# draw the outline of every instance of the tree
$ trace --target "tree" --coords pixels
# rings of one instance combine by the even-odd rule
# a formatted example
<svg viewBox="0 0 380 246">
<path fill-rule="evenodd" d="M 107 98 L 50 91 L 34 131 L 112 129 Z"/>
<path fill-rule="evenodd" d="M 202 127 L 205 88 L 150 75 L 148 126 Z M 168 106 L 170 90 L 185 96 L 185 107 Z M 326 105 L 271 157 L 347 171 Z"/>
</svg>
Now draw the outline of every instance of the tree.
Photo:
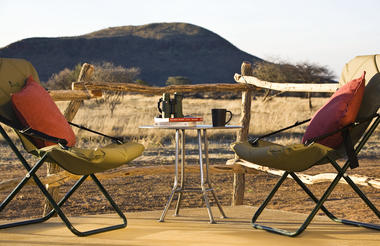
<svg viewBox="0 0 380 246">
<path fill-rule="evenodd" d="M 335 76 L 332 71 L 325 66 L 304 62 L 293 64 L 285 62 L 274 63 L 264 62 L 256 63 L 252 75 L 262 80 L 274 82 L 295 83 L 327 83 L 332 81 Z M 309 107 L 312 108 L 311 99 L 311 93 L 307 93 L 307 97 L 309 98 Z M 269 97 L 270 90 L 266 90 L 264 101 Z"/>
<path fill-rule="evenodd" d="M 324 66 L 319 66 L 314 64 L 310 64 L 305 62 L 304 63 L 300 63 L 295 65 L 297 71 L 297 75 L 299 79 L 307 83 L 322 83 L 331 82 L 334 77 L 333 72 L 326 67 Z M 308 91 L 307 96 L 309 100 L 309 106 L 310 110 L 312 108 L 311 97 L 311 93 L 309 92 Z"/>
</svg>

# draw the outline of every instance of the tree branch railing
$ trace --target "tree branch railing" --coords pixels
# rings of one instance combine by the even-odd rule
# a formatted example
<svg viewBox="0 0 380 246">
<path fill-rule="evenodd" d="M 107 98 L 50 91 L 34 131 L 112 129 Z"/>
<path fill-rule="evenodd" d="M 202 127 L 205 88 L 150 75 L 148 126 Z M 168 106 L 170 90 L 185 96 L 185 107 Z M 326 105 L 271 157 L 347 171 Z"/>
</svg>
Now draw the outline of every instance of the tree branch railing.
<svg viewBox="0 0 380 246">
<path fill-rule="evenodd" d="M 215 84 L 206 84 L 184 85 L 174 85 L 163 87 L 147 86 L 131 83 L 119 83 L 97 82 L 75 82 L 72 84 L 73 90 L 102 90 L 111 91 L 128 92 L 132 92 L 144 94 L 159 95 L 166 93 L 183 92 L 181 93 L 192 92 L 227 92 L 225 91 L 239 92 L 249 90 L 254 90 L 259 89 L 254 86 L 246 84 L 229 84 L 225 83 Z"/>
<path fill-rule="evenodd" d="M 244 127 L 237 131 L 237 139 L 241 141 L 247 139 L 249 130 L 251 109 L 251 102 L 254 91 L 265 89 L 294 92 L 335 92 L 339 86 L 338 84 L 311 84 L 289 83 L 274 83 L 260 80 L 252 76 L 252 71 L 251 64 L 247 62 L 243 62 L 241 69 L 241 74 L 235 74 L 234 78 L 237 84 L 222 84 L 173 85 L 164 87 L 147 86 L 131 83 L 88 82 L 93 72 L 93 66 L 89 64 L 83 64 L 80 75 L 77 82 L 72 82 L 72 90 L 56 90 L 48 91 L 55 101 L 71 101 L 65 111 L 65 116 L 68 120 L 72 120 L 75 116 L 83 100 L 100 97 L 102 96 L 102 91 L 114 91 L 129 92 L 153 95 L 161 95 L 162 93 L 187 92 L 238 92 L 242 93 L 241 119 L 240 124 Z M 258 171 L 266 171 L 271 173 L 274 171 L 262 170 L 259 168 L 249 168 L 240 165 L 228 166 L 211 165 L 210 168 L 210 173 L 234 173 L 234 179 L 233 196 L 232 205 L 239 205 L 243 203 L 244 195 L 245 173 L 257 173 Z M 119 171 L 98 175 L 102 179 L 109 179 L 115 177 L 151 174 L 168 174 L 173 173 L 173 167 L 169 166 L 150 166 L 148 167 L 137 167 L 120 169 Z M 49 187 L 54 189 L 68 179 L 76 179 L 76 175 L 72 175 L 63 170 L 49 170 L 47 175 L 43 180 Z M 380 181 L 376 179 L 368 181 L 362 183 L 376 188 L 380 188 Z M 11 179 L 0 183 L 0 190 L 13 184 L 15 181 Z M 319 182 L 317 177 L 305 177 L 305 179 L 314 180 L 313 182 Z M 189 167 L 189 172 L 196 172 L 200 170 Z M 240 160 L 234 159 L 227 162 L 229 163 L 236 163 Z M 325 176 L 320 180 L 325 180 Z M 361 177 L 361 179 L 366 179 L 366 177 Z"/>
<path fill-rule="evenodd" d="M 102 97 L 102 91 L 98 90 L 89 90 L 91 91 L 83 90 L 49 90 L 48 92 L 54 101 L 64 101 L 81 100 L 85 100 Z"/>
<path fill-rule="evenodd" d="M 336 91 L 339 87 L 339 83 L 324 83 L 320 84 L 304 83 L 279 83 L 264 81 L 252 76 L 247 76 L 236 74 L 234 76 L 235 81 L 240 84 L 244 84 L 251 85 L 257 88 L 267 89 L 285 92 L 328 92 L 332 93 Z"/>
</svg>

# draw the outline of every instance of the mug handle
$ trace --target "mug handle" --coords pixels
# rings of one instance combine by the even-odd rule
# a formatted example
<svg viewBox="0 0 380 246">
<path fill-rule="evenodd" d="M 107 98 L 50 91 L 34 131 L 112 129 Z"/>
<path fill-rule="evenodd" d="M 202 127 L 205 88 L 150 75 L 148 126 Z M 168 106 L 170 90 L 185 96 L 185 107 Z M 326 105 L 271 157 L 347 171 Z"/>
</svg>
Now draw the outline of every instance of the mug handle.
<svg viewBox="0 0 380 246">
<path fill-rule="evenodd" d="M 230 113 L 230 117 L 229 118 L 226 122 L 225 125 L 229 123 L 231 121 L 232 117 L 232 112 L 227 110 L 227 111 L 225 112 Z"/>
<path fill-rule="evenodd" d="M 157 107 L 159 112 L 162 113 L 162 110 L 160 106 L 162 101 L 163 101 L 163 98 L 160 98 L 158 102 Z"/>
</svg>

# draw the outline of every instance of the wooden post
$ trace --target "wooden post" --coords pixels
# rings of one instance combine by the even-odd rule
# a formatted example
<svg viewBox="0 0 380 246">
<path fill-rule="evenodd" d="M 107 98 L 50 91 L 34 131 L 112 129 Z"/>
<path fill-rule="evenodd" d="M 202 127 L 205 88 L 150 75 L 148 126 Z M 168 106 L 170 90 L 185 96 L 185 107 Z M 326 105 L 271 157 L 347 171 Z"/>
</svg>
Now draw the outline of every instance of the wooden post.
<svg viewBox="0 0 380 246">
<path fill-rule="evenodd" d="M 240 123 L 243 128 L 238 131 L 237 136 L 237 141 L 244 141 L 248 139 L 249 126 L 250 122 L 250 112 L 251 110 L 252 90 L 247 90 L 242 92 L 242 97 L 241 116 Z M 245 173 L 234 173 L 233 191 L 232 198 L 232 206 L 238 205 L 242 205 L 244 200 L 245 180 Z M 252 68 L 251 63 L 244 61 L 241 66 L 241 75 L 246 76 L 252 76 Z"/>
<path fill-rule="evenodd" d="M 82 104 L 83 100 L 71 100 L 64 113 L 64 115 L 67 120 L 68 121 L 72 121 L 74 118 L 79 109 L 81 104 Z M 91 77 L 94 71 L 94 67 L 90 64 L 84 63 L 82 66 L 80 73 L 78 77 L 78 82 L 83 81 L 88 81 Z M 63 170 L 56 164 L 54 163 L 47 163 L 47 176 L 58 173 Z M 59 187 L 50 187 L 47 183 L 46 187 L 56 202 L 59 200 Z M 50 204 L 46 198 L 45 202 L 44 211 L 44 215 L 46 215 L 52 208 Z"/>
</svg>

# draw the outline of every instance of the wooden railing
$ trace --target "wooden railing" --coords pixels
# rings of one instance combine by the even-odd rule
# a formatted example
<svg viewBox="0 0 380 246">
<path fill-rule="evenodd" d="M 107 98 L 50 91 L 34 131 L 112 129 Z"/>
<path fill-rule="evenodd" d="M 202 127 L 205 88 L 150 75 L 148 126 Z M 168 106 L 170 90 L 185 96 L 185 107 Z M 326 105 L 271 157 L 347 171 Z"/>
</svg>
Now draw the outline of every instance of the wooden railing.
<svg viewBox="0 0 380 246">
<path fill-rule="evenodd" d="M 53 99 L 55 101 L 65 101 L 82 100 L 86 100 L 94 98 L 97 98 L 102 96 L 102 92 L 98 90 L 99 91 L 93 90 L 94 91 L 80 90 L 51 90 L 49 91 L 48 91 L 50 95 Z"/>
<path fill-rule="evenodd" d="M 242 93 L 241 116 L 240 123 L 244 128 L 237 130 L 237 141 L 243 141 L 247 139 L 249 130 L 252 98 L 256 90 L 267 89 L 295 92 L 335 92 L 338 88 L 338 84 L 323 84 L 275 83 L 262 81 L 252 76 L 252 71 L 251 64 L 247 62 L 243 62 L 241 68 L 241 74 L 235 74 L 234 78 L 238 84 L 213 84 L 181 85 L 162 87 L 154 87 L 128 83 L 119 83 L 89 82 L 95 68 L 89 64 L 83 64 L 78 80 L 72 84 L 72 90 L 60 90 L 48 91 L 55 101 L 70 101 L 64 113 L 67 120 L 72 121 L 78 111 L 83 100 L 99 97 L 102 97 L 102 90 L 113 91 L 132 92 L 151 95 L 159 95 L 165 92 L 169 93 L 178 92 L 200 92 L 233 91 L 238 93 Z M 265 171 L 273 174 L 280 175 L 275 171 L 260 167 L 251 163 L 244 163 L 244 165 L 214 165 L 210 166 L 210 173 L 230 173 L 234 175 L 233 189 L 232 194 L 232 205 L 243 205 L 245 185 L 245 173 L 257 173 L 258 171 Z M 117 171 L 98 175 L 102 179 L 108 179 L 117 177 L 152 174 L 170 174 L 174 172 L 174 167 L 166 166 L 152 166 L 150 167 L 132 167 L 122 168 Z M 78 179 L 80 176 L 73 175 L 61 169 L 55 164 L 49 164 L 46 177 L 42 179 L 55 199 L 59 198 L 57 187 L 69 179 Z M 327 176 L 320 177 L 316 177 L 305 175 L 301 177 L 307 182 L 323 182 L 330 178 L 328 173 Z M 17 184 L 18 180 L 13 179 L 0 182 L 0 190 L 6 189 Z M 369 185 L 373 187 L 380 188 L 380 179 L 365 179 L 364 185 Z M 243 161 L 236 158 L 227 162 L 227 164 L 239 163 Z M 199 172 L 199 168 L 193 168 L 190 166 L 188 172 Z M 46 205 L 45 211 L 49 211 L 50 207 Z M 359 182 L 362 178 L 363 177 L 358 177 Z"/>
<path fill-rule="evenodd" d="M 279 83 L 264 81 L 252 76 L 244 76 L 244 74 L 235 74 L 234 77 L 235 81 L 241 84 L 246 84 L 254 86 L 257 88 L 267 89 L 285 92 L 328 92 L 332 93 L 336 91 L 339 87 L 339 83 L 325 83 L 321 84 L 301 83 Z"/>
<path fill-rule="evenodd" d="M 151 95 L 159 95 L 163 93 L 186 92 L 223 92 L 227 91 L 240 92 L 243 94 L 243 103 L 242 107 L 243 115 L 241 119 L 241 124 L 244 128 L 237 133 L 237 139 L 244 140 L 247 136 L 249 127 L 250 109 L 250 104 L 252 91 L 260 89 L 252 85 L 246 84 L 209 84 L 187 85 L 179 85 L 163 87 L 145 86 L 132 83 L 89 82 L 94 70 L 93 66 L 89 64 L 84 64 L 77 81 L 72 84 L 72 91 L 49 91 L 55 101 L 71 101 L 66 109 L 64 115 L 68 121 L 72 121 L 78 111 L 82 101 L 88 99 L 101 96 L 103 90 L 110 91 L 132 92 Z M 59 198 L 57 186 L 68 179 L 77 179 L 78 176 L 70 174 L 62 170 L 56 164 L 48 164 L 47 177 L 43 180 L 55 199 Z M 249 171 L 241 169 L 237 166 L 224 166 L 214 166 L 210 168 L 210 173 L 224 172 L 234 173 L 234 185 L 239 189 L 234 189 L 233 196 L 234 204 L 242 204 L 244 195 L 244 181 L 243 183 L 238 175 L 249 172 L 255 173 L 255 170 Z M 102 178 L 106 178 L 119 177 L 128 173 L 128 175 L 138 175 L 139 169 L 134 168 L 127 171 L 125 169 L 121 169 L 113 175 L 98 175 Z M 172 173 L 171 168 L 160 166 L 153 166 L 155 167 L 143 168 L 144 172 L 148 173 L 152 172 L 157 174 Z M 11 185 L 15 182 L 13 179 L 0 183 L 0 190 L 4 187 Z M 250 64 L 241 66 L 243 70 L 251 71 Z M 46 203 L 45 208 L 45 212 L 50 211 L 50 206 Z M 197 172 L 197 169 L 189 168 L 188 172 Z"/>
</svg>

